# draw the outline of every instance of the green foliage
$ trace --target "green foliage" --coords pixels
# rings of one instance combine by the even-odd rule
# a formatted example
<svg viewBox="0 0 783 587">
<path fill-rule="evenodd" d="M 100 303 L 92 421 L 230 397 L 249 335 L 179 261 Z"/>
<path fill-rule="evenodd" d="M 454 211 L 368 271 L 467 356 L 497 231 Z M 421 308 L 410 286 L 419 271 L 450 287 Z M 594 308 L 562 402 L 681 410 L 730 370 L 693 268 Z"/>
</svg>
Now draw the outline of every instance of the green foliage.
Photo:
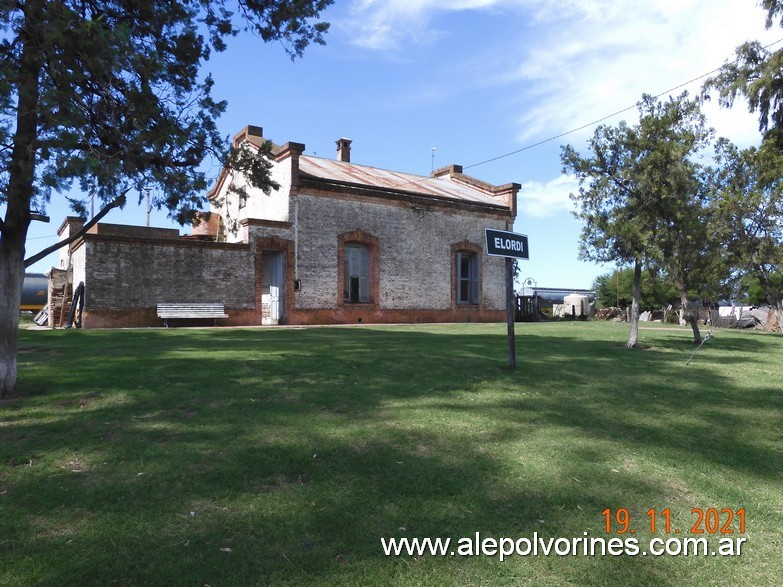
<svg viewBox="0 0 783 587">
<path fill-rule="evenodd" d="M 747 99 L 750 112 L 758 113 L 759 131 L 766 134 L 779 148 L 783 147 L 783 49 L 771 51 L 755 41 L 745 43 L 736 49 L 736 60 L 724 65 L 717 76 L 708 80 L 704 87 L 704 95 L 709 98 L 711 90 L 717 90 L 720 102 L 723 106 L 731 107 L 739 96 Z M 783 3 L 779 0 L 761 0 L 760 4 L 767 12 L 766 28 L 771 28 L 776 18 L 780 17 L 780 24 L 783 28 Z"/>
<path fill-rule="evenodd" d="M 632 127 L 622 121 L 617 127 L 599 126 L 588 143 L 591 155 L 582 158 L 570 145 L 563 147 L 561 157 L 564 172 L 573 174 L 579 181 L 579 192 L 570 196 L 579 208 L 575 215 L 584 222 L 580 252 L 586 260 L 627 263 L 638 257 L 669 263 L 686 255 L 693 261 L 699 256 L 703 235 L 693 233 L 697 229 L 703 232 L 703 219 L 700 215 L 700 199 L 704 191 L 703 169 L 691 158 L 709 144 L 713 132 L 707 127 L 698 103 L 685 93 L 679 97 L 663 103 L 646 94 L 639 103 L 640 123 Z"/>
<path fill-rule="evenodd" d="M 640 304 L 640 310 L 651 310 L 660 309 L 671 305 L 677 309 L 681 303 L 681 298 L 677 287 L 663 269 L 649 268 L 642 273 Z M 591 286 L 596 293 L 596 299 L 599 307 L 617 306 L 619 301 L 619 307 L 629 307 L 632 301 L 633 283 L 633 268 L 623 268 L 597 277 Z M 758 298 L 758 281 L 744 280 L 741 285 L 728 281 L 722 281 L 714 288 L 709 288 L 702 284 L 697 284 L 697 289 L 688 290 L 689 299 L 698 300 L 704 305 L 713 306 L 722 300 L 737 299 L 738 291 L 744 300 L 746 295 L 755 300 L 754 304 L 767 303 L 764 295 Z"/>
<path fill-rule="evenodd" d="M 619 300 L 619 307 L 628 307 L 632 304 L 633 288 L 633 268 L 624 268 L 596 277 L 592 287 L 596 294 L 596 300 L 599 307 L 605 307 L 618 306 Z M 658 271 L 647 269 L 643 274 L 641 287 L 640 310 L 651 310 L 679 304 L 679 294 L 674 284 L 665 275 Z"/>
<path fill-rule="evenodd" d="M 580 209 L 574 215 L 584 222 L 580 243 L 580 255 L 587 260 L 602 262 L 629 262 L 644 254 L 650 231 L 645 218 L 634 213 L 646 195 L 633 166 L 642 154 L 633 145 L 634 130 L 623 121 L 616 127 L 598 126 L 588 144 L 592 156 L 582 157 L 571 145 L 562 147 L 561 159 L 564 173 L 572 173 L 579 181 L 579 193 L 569 195 Z"/>
<path fill-rule="evenodd" d="M 773 25 L 776 17 L 781 17 L 780 26 L 783 26 L 783 2 L 780 0 L 760 0 L 758 5 L 767 11 L 766 27 L 770 29 Z"/>
<path fill-rule="evenodd" d="M 0 298 L 9 308 L 18 307 L 24 263 L 26 237 L 32 210 L 43 211 L 53 194 L 66 192 L 74 186 L 94 195 L 108 207 L 124 203 L 124 195 L 132 189 L 156 188 L 151 204 L 182 223 L 193 221 L 205 202 L 209 178 L 201 164 L 213 157 L 219 166 L 234 164 L 247 173 L 251 185 L 265 189 L 273 187 L 263 149 L 255 153 L 230 151 L 215 123 L 227 104 L 212 97 L 213 79 L 200 71 L 212 52 L 225 50 L 225 38 L 250 30 L 266 41 L 279 41 L 293 60 L 311 43 L 322 43 L 329 24 L 314 21 L 333 0 L 240 0 L 234 13 L 228 0 L 28 0 L 0 3 L 0 202 L 6 205 L 5 217 L 0 222 Z M 0 312 L 0 398 L 12 392 L 16 379 L 17 313 Z M 84 204 L 70 200 L 77 212 L 84 213 Z"/>
<path fill-rule="evenodd" d="M 783 321 L 783 289 L 780 278 L 783 262 L 783 186 L 780 179 L 783 172 L 783 49 L 771 51 L 756 42 L 747 42 L 736 49 L 737 60 L 723 66 L 718 76 L 707 81 L 703 91 L 707 97 L 711 90 L 717 90 L 721 105 L 731 107 L 738 96 L 747 98 L 750 111 L 757 113 L 763 139 L 760 147 L 741 150 L 724 139 L 719 142 L 712 200 L 716 230 L 726 247 L 727 256 L 740 272 L 749 271 L 763 291 L 767 301 L 776 308 L 779 320 Z M 771 28 L 779 17 L 779 24 L 783 27 L 783 3 L 779 0 L 761 0 L 760 4 L 767 12 L 766 27 Z M 757 298 L 757 292 L 749 292 L 752 298 Z"/>
<path fill-rule="evenodd" d="M 575 215 L 584 222 L 581 243 L 581 254 L 585 259 L 624 264 L 634 262 L 638 267 L 643 258 L 648 265 L 663 267 L 678 290 L 687 318 L 693 327 L 695 343 L 701 341 L 690 297 L 691 290 L 714 290 L 729 271 L 721 259 L 719 244 L 708 229 L 708 209 L 705 205 L 709 176 L 695 157 L 710 144 L 713 133 L 707 126 L 698 101 L 689 99 L 687 92 L 663 103 L 646 94 L 639 104 L 640 123 L 632 128 L 622 121 L 617 127 L 598 126 L 589 144 L 591 155 L 583 158 L 570 146 L 563 147 L 561 158 L 565 172 L 574 174 L 580 183 L 579 192 L 570 196 L 579 208 Z M 633 334 L 628 346 L 634 345 Z"/>
<path fill-rule="evenodd" d="M 741 271 L 750 273 L 764 291 L 769 303 L 780 307 L 783 297 L 780 276 L 783 265 L 783 167 L 783 154 L 772 140 L 766 139 L 760 148 L 740 149 L 726 140 L 719 141 L 716 159 L 718 164 L 715 174 L 711 204 L 715 221 L 713 227 L 721 241 L 725 243 L 725 256 Z"/>
<path fill-rule="evenodd" d="M 767 294 L 759 279 L 751 273 L 747 273 L 739 280 L 738 295 L 736 299 L 743 304 L 759 306 L 768 304 L 769 302 Z M 769 277 L 774 287 L 780 288 L 783 281 L 783 274 L 779 273 L 775 273 Z"/>
<path fill-rule="evenodd" d="M 640 136 L 644 136 L 649 154 L 643 158 L 640 171 L 649 187 L 655 194 L 648 209 L 654 228 L 647 252 L 650 259 L 664 269 L 679 291 L 681 298 L 690 298 L 690 291 L 705 291 L 716 287 L 728 272 L 722 261 L 720 246 L 709 227 L 710 220 L 706 201 L 709 185 L 708 171 L 696 161 L 699 153 L 709 145 L 714 133 L 708 128 L 698 100 L 688 100 L 687 93 L 663 103 L 648 98 L 644 103 L 643 115 L 640 120 Z"/>
<path fill-rule="evenodd" d="M 222 164 L 228 160 L 228 148 L 214 123 L 227 104 L 212 97 L 213 79 L 200 73 L 211 52 L 225 49 L 224 38 L 250 29 L 266 41 L 280 41 L 292 58 L 300 56 L 309 43 L 322 43 L 328 24 L 311 22 L 333 0 L 253 0 L 239 3 L 236 15 L 227 1 L 182 0 L 174 3 L 142 0 L 109 0 L 89 2 L 78 0 L 29 0 L 23 3 L 3 3 L 4 38 L 0 44 L 0 68 L 4 74 L 0 86 L 0 201 L 31 198 L 33 208 L 43 209 L 51 194 L 71 188 L 76 183 L 84 192 L 94 192 L 105 202 L 110 202 L 129 187 L 156 186 L 154 206 L 168 210 L 178 221 L 187 222 L 202 207 L 209 178 L 198 166 L 210 156 Z M 35 183 L 24 186 L 11 181 L 20 152 L 10 148 L 14 140 L 34 155 Z M 32 134 L 11 133 L 18 115 L 30 120 Z M 260 188 L 269 185 L 268 173 L 263 170 L 250 176 Z M 26 87 L 34 103 L 18 100 Z"/>
</svg>

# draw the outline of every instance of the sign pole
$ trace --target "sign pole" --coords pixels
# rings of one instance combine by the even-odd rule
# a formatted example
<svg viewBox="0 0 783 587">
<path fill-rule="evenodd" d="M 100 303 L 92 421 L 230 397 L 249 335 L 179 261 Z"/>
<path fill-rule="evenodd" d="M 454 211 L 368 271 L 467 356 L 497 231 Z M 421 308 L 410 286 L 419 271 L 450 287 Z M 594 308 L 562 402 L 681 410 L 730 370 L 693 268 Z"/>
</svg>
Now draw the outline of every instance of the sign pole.
<svg viewBox="0 0 783 587">
<path fill-rule="evenodd" d="M 528 239 L 526 235 L 485 227 L 486 251 L 487 255 L 497 257 L 505 257 L 506 311 L 507 317 L 508 345 L 508 358 L 509 368 L 513 370 L 516 366 L 515 329 L 516 305 L 516 298 L 514 290 L 514 263 L 516 259 L 529 260 Z"/>
<path fill-rule="evenodd" d="M 514 262 L 514 258 L 506 257 L 505 262 L 506 305 L 508 340 L 508 358 L 509 368 L 515 369 L 516 365 L 515 330 L 515 317 L 516 309 L 515 296 L 513 284 Z"/>
</svg>

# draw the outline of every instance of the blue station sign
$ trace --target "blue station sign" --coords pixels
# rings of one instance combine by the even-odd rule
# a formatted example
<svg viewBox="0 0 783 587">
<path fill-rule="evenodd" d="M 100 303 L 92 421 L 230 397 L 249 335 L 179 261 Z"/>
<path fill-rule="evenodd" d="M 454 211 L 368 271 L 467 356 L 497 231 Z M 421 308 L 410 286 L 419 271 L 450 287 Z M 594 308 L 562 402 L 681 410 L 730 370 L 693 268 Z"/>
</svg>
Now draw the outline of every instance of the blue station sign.
<svg viewBox="0 0 783 587">
<path fill-rule="evenodd" d="M 529 260 L 528 240 L 527 236 L 511 232 L 487 228 L 485 230 L 487 255 L 501 257 Z"/>
</svg>

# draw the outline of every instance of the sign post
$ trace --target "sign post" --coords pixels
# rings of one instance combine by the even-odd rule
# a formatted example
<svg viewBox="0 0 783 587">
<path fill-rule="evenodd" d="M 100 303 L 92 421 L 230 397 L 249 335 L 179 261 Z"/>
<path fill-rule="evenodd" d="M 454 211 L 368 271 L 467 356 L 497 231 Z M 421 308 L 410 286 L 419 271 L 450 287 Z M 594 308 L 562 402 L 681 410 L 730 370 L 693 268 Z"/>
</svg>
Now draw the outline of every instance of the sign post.
<svg viewBox="0 0 783 587">
<path fill-rule="evenodd" d="M 487 256 L 505 257 L 506 312 L 507 316 L 508 348 L 508 361 L 510 369 L 516 369 L 515 325 L 515 319 L 516 307 L 513 284 L 513 268 L 515 259 L 529 260 L 528 241 L 527 236 L 506 231 L 486 228 L 485 232 Z"/>
<path fill-rule="evenodd" d="M 515 326 L 515 313 L 516 308 L 513 284 L 513 272 L 514 260 L 510 257 L 505 257 L 505 275 L 506 297 L 507 328 L 508 340 L 508 364 L 511 369 L 515 369 L 516 365 Z"/>
</svg>

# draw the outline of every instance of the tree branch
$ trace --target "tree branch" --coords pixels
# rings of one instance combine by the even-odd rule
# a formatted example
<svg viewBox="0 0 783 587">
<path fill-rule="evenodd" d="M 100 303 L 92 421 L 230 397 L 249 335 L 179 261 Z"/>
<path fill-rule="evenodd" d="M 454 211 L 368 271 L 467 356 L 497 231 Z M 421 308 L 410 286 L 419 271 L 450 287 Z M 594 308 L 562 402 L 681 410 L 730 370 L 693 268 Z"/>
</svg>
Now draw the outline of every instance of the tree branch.
<svg viewBox="0 0 783 587">
<path fill-rule="evenodd" d="M 85 234 L 91 228 L 107 215 L 112 209 L 123 206 L 126 200 L 126 195 L 130 189 L 128 189 L 100 211 L 98 214 L 73 235 L 66 239 L 59 241 L 53 245 L 30 257 L 24 261 L 24 267 L 26 268 L 44 258 L 51 253 L 61 248 L 70 244 Z"/>
</svg>

